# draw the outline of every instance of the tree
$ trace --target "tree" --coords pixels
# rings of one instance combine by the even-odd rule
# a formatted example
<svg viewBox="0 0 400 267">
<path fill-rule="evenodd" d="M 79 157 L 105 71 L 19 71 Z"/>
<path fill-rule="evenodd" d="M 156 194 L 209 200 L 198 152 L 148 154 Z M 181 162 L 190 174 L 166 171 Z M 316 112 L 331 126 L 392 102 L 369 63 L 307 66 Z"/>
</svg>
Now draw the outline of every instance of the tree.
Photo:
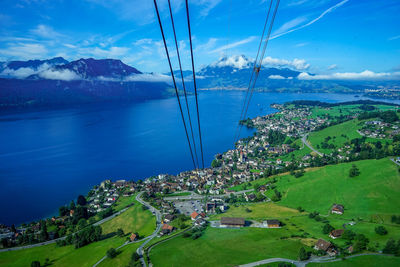
<svg viewBox="0 0 400 267">
<path fill-rule="evenodd" d="M 68 207 L 64 206 L 61 206 L 59 209 L 59 216 L 62 216 L 60 217 L 67 215 L 69 211 Z"/>
<path fill-rule="evenodd" d="M 360 175 L 360 171 L 359 170 L 355 164 L 353 164 L 352 167 L 349 172 L 349 177 L 354 177 Z"/>
<path fill-rule="evenodd" d="M 31 267 L 40 267 L 41 265 L 39 261 L 32 261 L 31 263 Z"/>
<path fill-rule="evenodd" d="M 78 225 L 78 229 L 84 229 L 82 228 L 86 227 L 87 223 L 85 219 L 83 218 L 81 218 L 78 222 L 77 227 Z"/>
<path fill-rule="evenodd" d="M 107 256 L 107 257 L 111 258 L 115 258 L 117 255 L 117 251 L 113 248 L 109 248 L 111 249 L 108 249 L 106 254 Z"/>
<path fill-rule="evenodd" d="M 123 237 L 124 236 L 124 232 L 123 229 L 119 228 L 117 230 L 117 234 L 119 237 Z"/>
<path fill-rule="evenodd" d="M 360 252 L 366 249 L 367 246 L 369 242 L 369 239 L 363 234 L 359 234 L 355 236 L 355 243 L 353 247 L 355 252 Z"/>
<path fill-rule="evenodd" d="M 399 249 L 396 244 L 394 239 L 389 239 L 386 244 L 384 248 L 383 249 L 383 253 L 388 254 L 396 254 L 396 253 L 398 250 Z"/>
<path fill-rule="evenodd" d="M 354 239 L 356 235 L 352 230 L 345 230 L 342 236 L 342 240 L 343 239 L 350 241 Z"/>
<path fill-rule="evenodd" d="M 333 230 L 335 229 L 329 224 L 326 224 L 324 225 L 322 230 L 323 234 L 328 234 Z"/>
<path fill-rule="evenodd" d="M 305 249 L 303 248 L 305 247 L 301 247 L 299 251 L 299 255 L 298 256 L 299 260 L 304 261 L 308 259 L 309 257 L 309 256 Z"/>
<path fill-rule="evenodd" d="M 77 199 L 77 204 L 83 206 L 87 204 L 86 198 L 82 195 L 79 195 Z"/>
<path fill-rule="evenodd" d="M 382 226 L 379 226 L 375 227 L 375 232 L 380 235 L 386 235 L 388 232 L 386 228 Z"/>
<path fill-rule="evenodd" d="M 211 164 L 212 168 L 216 168 L 221 166 L 222 164 L 222 162 L 218 161 L 220 160 L 214 159 Z"/>
<path fill-rule="evenodd" d="M 72 200 L 69 206 L 70 211 L 71 210 L 74 210 L 76 206 L 75 205 L 74 201 Z"/>
</svg>

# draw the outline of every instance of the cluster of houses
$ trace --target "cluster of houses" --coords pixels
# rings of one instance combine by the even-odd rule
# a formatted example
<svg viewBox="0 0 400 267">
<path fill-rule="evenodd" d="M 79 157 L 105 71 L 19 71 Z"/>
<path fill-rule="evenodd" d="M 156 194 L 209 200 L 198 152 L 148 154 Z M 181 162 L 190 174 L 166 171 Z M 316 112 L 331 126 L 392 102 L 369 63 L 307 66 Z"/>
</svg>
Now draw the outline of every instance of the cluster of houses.
<svg viewBox="0 0 400 267">
<path fill-rule="evenodd" d="M 367 137 L 382 139 L 387 138 L 393 138 L 393 136 L 400 134 L 400 126 L 399 122 L 390 123 L 386 123 L 380 120 L 372 120 L 370 121 L 366 121 L 363 127 L 359 130 L 360 134 L 361 134 Z"/>
<path fill-rule="evenodd" d="M 279 104 L 275 104 L 270 107 L 280 110 L 280 112 L 254 118 L 252 121 L 254 125 L 259 131 L 262 135 L 263 134 L 267 135 L 269 130 L 273 130 L 281 132 L 291 137 L 298 138 L 311 131 L 315 130 L 319 126 L 327 122 L 328 118 L 317 117 L 313 117 L 312 114 L 311 108 L 307 107 L 303 107 L 289 108 L 283 105 Z"/>
</svg>

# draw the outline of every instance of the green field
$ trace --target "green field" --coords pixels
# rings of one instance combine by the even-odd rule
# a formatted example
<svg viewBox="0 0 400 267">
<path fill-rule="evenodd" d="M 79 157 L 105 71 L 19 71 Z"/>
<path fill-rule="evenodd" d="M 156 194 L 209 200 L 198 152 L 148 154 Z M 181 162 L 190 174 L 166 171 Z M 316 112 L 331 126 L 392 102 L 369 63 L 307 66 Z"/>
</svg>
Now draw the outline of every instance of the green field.
<svg viewBox="0 0 400 267">
<path fill-rule="evenodd" d="M 151 260 L 154 266 L 182 266 L 183 262 L 185 266 L 233 266 L 260 260 L 266 258 L 281 257 L 296 259 L 299 249 L 304 245 L 298 240 L 290 240 L 280 241 L 280 238 L 286 234 L 286 229 L 274 229 L 272 232 L 265 229 L 252 228 L 230 229 L 226 229 L 208 228 L 203 236 L 196 240 L 189 238 L 178 237 L 154 247 L 150 253 Z"/>
<path fill-rule="evenodd" d="M 138 232 L 140 236 L 144 237 L 150 235 L 155 229 L 155 224 L 156 220 L 154 215 L 148 210 L 143 210 L 141 204 L 135 200 L 134 201 L 135 204 L 126 211 L 118 216 L 107 222 L 101 225 L 104 234 L 116 232 L 118 228 L 121 228 L 125 234 L 134 232 Z"/>
<path fill-rule="evenodd" d="M 362 256 L 339 261 L 335 262 L 327 263 L 311 263 L 306 266 L 310 267 L 369 267 L 396 266 L 400 266 L 400 257 L 388 256 L 371 256 L 367 255 L 369 256 Z"/>
<path fill-rule="evenodd" d="M 343 147 L 346 142 L 350 142 L 351 139 L 363 137 L 356 131 L 362 127 L 362 126 L 358 120 L 351 120 L 346 122 L 326 128 L 320 131 L 309 133 L 308 140 L 313 147 L 314 148 L 323 153 L 328 154 L 334 151 L 334 149 L 324 149 L 320 147 L 318 148 L 324 140 L 324 139 L 329 136 L 333 138 L 327 144 L 334 144 L 338 148 Z M 345 135 L 346 137 L 342 136 Z"/>
<path fill-rule="evenodd" d="M 293 208 L 302 207 L 310 212 L 314 211 L 318 211 L 322 214 L 328 214 L 333 203 L 338 203 L 343 204 L 345 208 L 345 213 L 341 216 L 349 219 L 361 217 L 366 220 L 370 219 L 373 214 L 385 215 L 400 214 L 400 177 L 397 166 L 388 159 L 382 159 L 380 160 L 367 160 L 355 162 L 361 172 L 360 176 L 353 178 L 349 178 L 348 173 L 353 163 L 345 163 L 336 165 L 328 166 L 311 171 L 307 171 L 303 177 L 297 179 L 290 175 L 282 176 L 277 183 L 278 190 L 282 192 L 283 197 L 279 204 Z"/>
<path fill-rule="evenodd" d="M 264 203 L 258 203 L 243 205 L 239 205 L 238 207 L 232 206 L 229 208 L 227 212 L 217 215 L 211 216 L 210 220 L 216 220 L 222 217 L 244 217 L 248 219 L 253 219 L 257 220 L 266 219 L 282 218 L 295 216 L 301 214 L 297 210 L 285 207 L 272 203 L 262 202 Z M 246 209 L 252 210 L 251 212 L 247 212 Z"/>
<path fill-rule="evenodd" d="M 155 218 L 149 210 L 142 210 L 142 205 L 135 200 L 133 196 L 126 199 L 124 205 L 128 204 L 133 201 L 135 204 L 123 213 L 109 221 L 101 225 L 104 234 L 109 234 L 115 232 L 118 228 L 122 228 L 126 234 L 125 237 L 120 237 L 114 236 L 101 241 L 92 243 L 76 250 L 72 245 L 63 247 L 59 247 L 54 244 L 28 249 L 23 250 L 6 252 L 0 253 L 0 266 L 30 266 L 31 262 L 38 259 L 43 265 L 47 257 L 53 266 L 91 266 L 103 257 L 109 248 L 115 248 L 123 244 L 126 240 L 129 232 L 138 232 L 142 236 L 148 236 L 155 230 Z M 114 259 L 106 259 L 103 266 L 123 266 L 128 264 L 132 253 L 136 250 L 138 244 L 131 244 L 121 249 L 121 253 Z"/>
<path fill-rule="evenodd" d="M 315 132 L 310 133 L 307 139 L 314 149 L 326 154 L 329 154 L 339 148 L 344 146 L 346 142 L 350 142 L 353 138 L 359 138 L 363 137 L 356 131 L 361 129 L 365 121 L 359 121 L 355 119 L 343 123 L 328 127 L 322 130 Z M 334 144 L 336 147 L 336 149 L 322 148 L 321 144 L 328 136 L 332 138 L 326 143 L 330 144 Z M 379 141 L 383 141 L 391 143 L 393 141 L 389 139 L 376 139 L 368 137 L 365 141 L 371 143 Z"/>
<path fill-rule="evenodd" d="M 0 253 L 0 266 L 16 267 L 25 266 L 30 266 L 31 262 L 37 260 L 43 265 L 47 257 L 53 266 L 63 266 L 67 267 L 72 266 L 92 266 L 105 255 L 107 250 L 112 247 L 115 248 L 124 243 L 125 238 L 113 237 L 97 242 L 93 243 L 78 249 L 76 249 L 71 245 L 63 247 L 58 247 L 54 244 L 29 249 L 14 251 Z"/>
<path fill-rule="evenodd" d="M 116 257 L 112 259 L 111 258 L 107 258 L 98 265 L 98 266 L 103 267 L 112 267 L 121 266 L 123 267 L 128 266 L 131 259 L 132 254 L 134 253 L 141 244 L 142 243 L 132 243 L 118 250 L 117 250 L 119 254 Z"/>
<path fill-rule="evenodd" d="M 300 247 L 307 246 L 309 251 L 319 237 L 331 241 L 340 246 L 346 247 L 345 240 L 339 238 L 334 240 L 322 233 L 324 222 L 315 220 L 308 217 L 308 212 L 319 211 L 323 219 L 328 221 L 336 229 L 340 229 L 352 219 L 356 220 L 356 225 L 346 227 L 357 233 L 365 235 L 378 250 L 382 249 L 389 238 L 400 239 L 400 225 L 390 223 L 390 216 L 394 214 L 400 215 L 400 177 L 395 164 L 388 159 L 368 160 L 355 162 L 361 172 L 360 176 L 353 178 L 347 176 L 352 163 L 346 163 L 309 170 L 303 177 L 297 179 L 290 175 L 284 175 L 278 176 L 276 185 L 278 190 L 283 193 L 282 201 L 275 203 L 252 203 L 236 206 L 232 205 L 226 213 L 212 216 L 210 220 L 216 220 L 224 216 L 243 217 L 247 220 L 261 221 L 270 218 L 278 219 L 285 225 L 279 229 L 263 229 L 248 227 L 237 229 L 228 229 L 208 228 L 203 236 L 196 240 L 188 238 L 178 237 L 157 246 L 150 252 L 150 257 L 154 266 L 177 266 L 184 262 L 188 265 L 201 266 L 233 266 L 268 258 L 281 257 L 292 259 L 296 259 Z M 339 203 L 345 205 L 345 213 L 341 215 L 333 215 L 329 213 L 332 203 Z M 377 225 L 384 225 L 390 234 L 383 236 L 376 234 L 374 230 Z M 300 206 L 305 208 L 306 212 L 301 213 L 294 209 Z M 361 261 L 359 266 L 363 266 L 363 259 L 351 259 L 351 261 Z M 397 261 L 393 259 L 386 259 L 389 264 Z M 269 179 L 261 179 L 263 184 Z M 261 183 L 257 180 L 252 183 Z"/>
<path fill-rule="evenodd" d="M 323 117 L 328 116 L 337 117 L 341 115 L 352 115 L 356 113 L 360 113 L 365 112 L 359 108 L 361 105 L 357 104 L 359 105 L 344 105 L 331 107 L 327 108 L 323 107 L 314 107 L 312 110 L 312 116 L 310 116 L 314 118 L 317 117 Z M 391 110 L 393 109 L 397 109 L 398 107 L 393 106 L 389 105 L 372 105 L 376 108 L 381 111 Z"/>
</svg>

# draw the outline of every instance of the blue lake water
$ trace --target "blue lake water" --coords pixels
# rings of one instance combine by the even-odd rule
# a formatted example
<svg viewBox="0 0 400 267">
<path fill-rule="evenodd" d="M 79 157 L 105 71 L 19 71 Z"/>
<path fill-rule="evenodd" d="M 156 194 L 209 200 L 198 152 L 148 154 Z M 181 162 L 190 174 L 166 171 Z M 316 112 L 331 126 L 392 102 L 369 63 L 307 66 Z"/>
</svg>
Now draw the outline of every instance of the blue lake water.
<svg viewBox="0 0 400 267">
<path fill-rule="evenodd" d="M 52 111 L 43 111 L 0 116 L 0 223 L 16 224 L 56 214 L 59 206 L 66 204 L 79 195 L 87 193 L 90 188 L 106 179 L 140 179 L 163 173 L 175 174 L 181 171 L 193 169 L 176 99 L 170 98 L 133 104 L 93 106 Z M 234 135 L 245 93 L 240 91 L 204 91 L 199 94 L 200 111 L 203 139 L 205 164 L 209 167 L 215 154 L 233 148 Z M 347 101 L 360 99 L 352 95 L 326 94 L 255 93 L 248 113 L 248 117 L 274 112 L 270 104 L 302 99 L 332 102 Z M 251 135 L 252 131 L 243 128 L 242 136 Z M 194 95 L 188 98 L 194 108 Z M 195 109 L 192 114 L 195 119 Z"/>
</svg>

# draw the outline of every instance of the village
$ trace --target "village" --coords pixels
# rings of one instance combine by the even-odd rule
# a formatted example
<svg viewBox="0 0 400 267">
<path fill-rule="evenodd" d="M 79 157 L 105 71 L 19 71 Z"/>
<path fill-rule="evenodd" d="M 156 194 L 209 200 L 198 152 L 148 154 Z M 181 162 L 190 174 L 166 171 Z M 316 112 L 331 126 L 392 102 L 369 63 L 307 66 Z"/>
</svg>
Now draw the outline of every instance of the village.
<svg viewBox="0 0 400 267">
<path fill-rule="evenodd" d="M 197 239 L 205 227 L 235 229 L 244 227 L 274 229 L 283 227 L 288 223 L 272 217 L 264 220 L 249 220 L 243 217 L 223 216 L 231 208 L 240 205 L 275 202 L 281 200 L 280 192 L 276 191 L 274 183 L 275 179 L 253 186 L 253 182 L 281 173 L 289 172 L 294 175 L 304 172 L 304 168 L 315 165 L 322 157 L 325 161 L 332 160 L 349 161 L 351 154 L 357 157 L 360 153 L 352 153 L 353 147 L 348 143 L 341 147 L 334 147 L 335 151 L 329 154 L 308 153 L 295 159 L 286 156 L 303 148 L 306 142 L 300 148 L 298 141 L 312 132 L 328 126 L 333 119 L 328 116 L 313 116 L 311 107 L 299 106 L 295 107 L 275 104 L 271 107 L 278 109 L 277 113 L 246 120 L 240 123 L 246 127 L 254 127 L 257 131 L 253 136 L 239 140 L 235 145 L 235 149 L 229 150 L 222 154 L 217 154 L 210 167 L 200 170 L 184 171 L 176 175 L 161 174 L 142 180 L 105 180 L 92 188 L 82 202 L 72 203 L 68 206 L 61 207 L 59 215 L 46 220 L 45 227 L 42 222 L 35 222 L 17 227 L 0 225 L 0 236 L 3 248 L 58 239 L 80 229 L 79 223 L 83 217 L 90 223 L 106 220 L 124 211 L 120 205 L 125 201 L 139 195 L 153 208 L 153 216 L 158 212 L 162 215 L 157 223 L 160 227 L 157 237 L 168 236 L 189 226 L 193 230 L 192 237 Z M 339 238 L 345 233 L 345 227 L 335 229 L 330 227 L 325 239 L 319 238 L 313 247 L 317 252 L 333 256 L 340 252 L 330 240 Z M 360 131 L 360 136 L 373 134 L 380 129 L 387 134 L 387 129 L 392 129 L 392 136 L 397 133 L 397 124 L 384 123 L 378 120 L 368 120 Z M 340 203 L 331 203 L 330 214 L 341 215 L 345 212 L 345 207 Z M 132 233 L 129 238 L 132 243 L 139 239 L 138 233 Z M 347 250 L 350 254 L 354 248 L 348 245 Z M 350 114 L 348 120 L 354 119 L 355 115 Z M 380 131 L 375 137 L 384 137 Z M 30 240 L 25 240 L 29 236 Z"/>
</svg>

